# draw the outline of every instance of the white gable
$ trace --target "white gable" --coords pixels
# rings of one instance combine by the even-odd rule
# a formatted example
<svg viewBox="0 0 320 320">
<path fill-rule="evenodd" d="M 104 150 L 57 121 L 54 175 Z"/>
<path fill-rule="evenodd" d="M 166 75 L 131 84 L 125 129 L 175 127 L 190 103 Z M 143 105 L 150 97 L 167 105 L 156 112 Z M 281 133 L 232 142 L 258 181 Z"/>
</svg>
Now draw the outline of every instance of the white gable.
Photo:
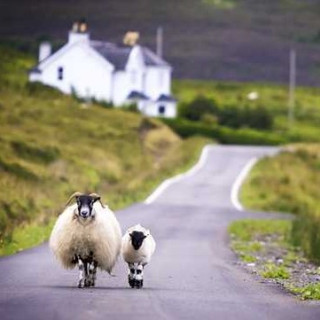
<svg viewBox="0 0 320 320">
<path fill-rule="evenodd" d="M 138 46 L 134 46 L 131 51 L 125 69 L 128 71 L 138 71 L 143 72 L 146 66 L 144 61 L 141 49 L 141 47 L 137 45 Z"/>
</svg>

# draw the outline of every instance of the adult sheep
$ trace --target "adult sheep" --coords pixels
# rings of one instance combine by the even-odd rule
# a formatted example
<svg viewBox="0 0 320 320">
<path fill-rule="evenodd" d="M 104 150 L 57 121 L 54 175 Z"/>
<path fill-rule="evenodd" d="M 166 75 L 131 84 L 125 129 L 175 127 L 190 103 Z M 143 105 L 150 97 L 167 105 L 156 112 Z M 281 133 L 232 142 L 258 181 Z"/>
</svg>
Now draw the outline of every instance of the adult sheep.
<svg viewBox="0 0 320 320">
<path fill-rule="evenodd" d="M 69 199 L 64 210 L 57 219 L 51 234 L 49 244 L 51 249 L 56 257 L 66 269 L 70 269 L 78 265 L 79 269 L 79 276 L 78 287 L 89 287 L 95 285 L 97 267 L 110 273 L 114 266 L 121 250 L 121 231 L 120 226 L 114 214 L 108 207 L 103 205 L 100 196 L 94 193 L 87 195 L 76 191 Z M 69 205 L 75 199 L 76 203 Z"/>
<path fill-rule="evenodd" d="M 128 264 L 128 279 L 129 285 L 133 288 L 142 288 L 143 284 L 143 271 L 145 266 L 149 263 L 154 252 L 156 247 L 155 241 L 149 230 L 138 224 L 128 229 L 123 237 L 122 242 L 122 255 L 124 259 Z"/>
</svg>

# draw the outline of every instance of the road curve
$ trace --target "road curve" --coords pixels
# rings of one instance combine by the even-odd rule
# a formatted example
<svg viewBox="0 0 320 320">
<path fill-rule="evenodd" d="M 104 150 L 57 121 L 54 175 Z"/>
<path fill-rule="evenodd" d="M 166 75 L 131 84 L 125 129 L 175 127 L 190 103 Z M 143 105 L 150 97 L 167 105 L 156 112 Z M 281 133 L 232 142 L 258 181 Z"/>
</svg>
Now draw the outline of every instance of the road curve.
<svg viewBox="0 0 320 320">
<path fill-rule="evenodd" d="M 228 247 L 227 226 L 233 220 L 249 217 L 273 218 L 273 214 L 255 213 L 235 210 L 230 199 L 231 187 L 239 173 L 250 159 L 276 153 L 276 148 L 260 147 L 214 146 L 209 149 L 206 161 L 197 173 L 172 184 L 149 205 L 137 204 L 117 213 L 123 230 L 138 222 L 151 228 L 157 242 L 157 248 L 153 261 L 145 270 L 145 287 L 141 290 L 128 288 L 124 263 L 120 260 L 114 271 L 116 277 L 111 277 L 104 273 L 98 273 L 97 287 L 90 289 L 76 289 L 77 270 L 69 271 L 61 269 L 50 253 L 46 244 L 0 260 L 0 319 L 126 319 L 265 319 L 320 319 L 320 305 L 316 303 L 301 302 L 274 285 L 260 283 L 258 279 L 237 266 L 235 257 Z"/>
</svg>

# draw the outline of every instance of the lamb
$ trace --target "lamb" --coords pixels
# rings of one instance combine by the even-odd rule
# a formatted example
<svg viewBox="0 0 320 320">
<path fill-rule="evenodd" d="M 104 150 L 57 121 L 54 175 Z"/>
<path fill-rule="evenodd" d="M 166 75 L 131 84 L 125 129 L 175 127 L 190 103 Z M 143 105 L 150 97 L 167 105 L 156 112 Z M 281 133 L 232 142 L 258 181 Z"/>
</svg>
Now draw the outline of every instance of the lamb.
<svg viewBox="0 0 320 320">
<path fill-rule="evenodd" d="M 154 252 L 156 247 L 155 241 L 153 237 L 150 233 L 150 231 L 138 224 L 128 229 L 122 239 L 122 254 L 124 259 L 128 264 L 128 281 L 131 288 L 138 288 L 138 289 L 143 287 L 143 270 L 145 266 L 149 263 Z"/>
<path fill-rule="evenodd" d="M 121 238 L 122 236 L 120 226 L 114 214 L 108 207 L 103 205 L 100 196 L 94 193 L 87 195 L 76 191 L 69 199 L 64 210 L 58 218 L 55 224 L 50 237 L 49 244 L 52 251 L 64 268 L 69 269 L 74 268 L 77 264 L 79 268 L 79 275 L 78 288 L 95 286 L 97 268 L 107 271 L 110 274 L 121 251 Z M 75 204 L 69 205 L 73 199 L 77 199 Z"/>
</svg>

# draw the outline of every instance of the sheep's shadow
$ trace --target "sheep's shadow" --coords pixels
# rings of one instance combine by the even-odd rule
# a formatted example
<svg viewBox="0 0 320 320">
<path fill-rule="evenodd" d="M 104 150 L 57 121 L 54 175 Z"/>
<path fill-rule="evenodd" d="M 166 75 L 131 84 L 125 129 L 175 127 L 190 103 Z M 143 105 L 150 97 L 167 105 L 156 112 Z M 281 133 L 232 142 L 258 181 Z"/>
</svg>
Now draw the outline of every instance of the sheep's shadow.
<svg viewBox="0 0 320 320">
<path fill-rule="evenodd" d="M 76 286 L 58 285 L 46 285 L 40 287 L 52 289 L 72 290 L 76 290 L 80 292 L 83 291 L 90 291 L 88 292 L 97 291 L 159 291 L 168 290 L 163 288 L 147 287 L 147 286 L 141 289 L 135 289 L 128 287 L 121 287 L 103 286 L 99 286 L 87 288 L 79 288 Z"/>
</svg>

